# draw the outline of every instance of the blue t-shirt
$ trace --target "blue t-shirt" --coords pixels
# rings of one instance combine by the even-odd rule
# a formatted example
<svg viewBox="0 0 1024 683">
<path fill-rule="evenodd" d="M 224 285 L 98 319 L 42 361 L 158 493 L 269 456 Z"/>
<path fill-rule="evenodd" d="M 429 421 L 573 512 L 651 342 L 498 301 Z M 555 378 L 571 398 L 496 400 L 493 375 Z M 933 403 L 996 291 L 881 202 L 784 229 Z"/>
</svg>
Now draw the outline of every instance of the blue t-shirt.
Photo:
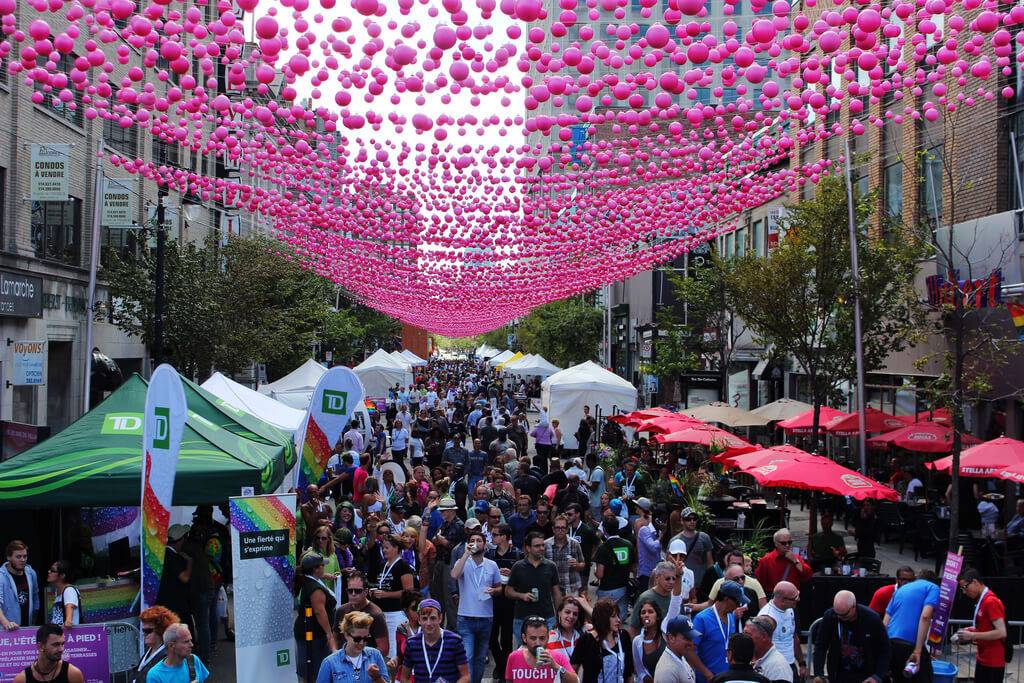
<svg viewBox="0 0 1024 683">
<path fill-rule="evenodd" d="M 886 609 L 886 613 L 889 617 L 889 623 L 887 629 L 889 637 L 915 643 L 922 610 L 927 604 L 937 608 L 939 597 L 939 587 L 928 581 L 920 579 L 903 586 L 896 590 Z"/>
<path fill-rule="evenodd" d="M 458 666 L 469 663 L 461 636 L 443 629 L 441 638 L 432 647 L 424 645 L 422 631 L 408 638 L 403 654 L 403 665 L 411 670 L 417 683 L 433 683 L 442 677 L 449 683 L 453 683 L 460 678 Z"/>
<path fill-rule="evenodd" d="M 488 463 L 488 454 L 483 451 L 470 451 L 468 458 L 467 468 L 469 476 L 479 476 L 483 474 Z"/>
<path fill-rule="evenodd" d="M 511 529 L 512 533 L 511 544 L 518 548 L 522 548 L 525 538 L 526 528 L 537 519 L 535 513 L 531 510 L 529 516 L 524 518 L 517 513 L 511 516 L 507 521 Z"/>
<path fill-rule="evenodd" d="M 171 668 L 166 665 L 164 660 L 155 665 L 147 674 L 147 683 L 190 683 L 189 671 L 187 663 L 183 661 L 179 666 Z M 195 679 L 201 683 L 209 677 L 209 672 L 205 666 L 198 657 L 194 657 L 196 673 Z"/>
<path fill-rule="evenodd" d="M 735 616 L 731 613 L 728 614 L 728 624 L 723 623 L 719 618 L 716 610 L 713 605 L 697 614 L 693 621 L 694 628 L 702 634 L 694 639 L 698 655 L 702 663 L 715 675 L 729 669 L 726 655 L 728 638 L 738 632 Z M 702 683 L 707 681 L 699 672 L 695 670 L 696 679 Z"/>
</svg>

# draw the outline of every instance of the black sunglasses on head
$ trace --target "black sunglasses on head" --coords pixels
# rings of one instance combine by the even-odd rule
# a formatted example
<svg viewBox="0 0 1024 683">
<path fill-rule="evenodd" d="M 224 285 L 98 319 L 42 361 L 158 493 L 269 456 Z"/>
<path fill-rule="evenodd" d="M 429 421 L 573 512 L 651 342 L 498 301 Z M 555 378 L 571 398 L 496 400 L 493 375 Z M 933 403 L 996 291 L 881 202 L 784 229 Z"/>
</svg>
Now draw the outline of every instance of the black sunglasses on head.
<svg viewBox="0 0 1024 683">
<path fill-rule="evenodd" d="M 366 636 L 357 636 L 350 634 L 346 634 L 348 638 L 352 640 L 354 644 L 355 643 L 364 643 L 369 644 L 374 642 L 374 638 L 368 635 Z"/>
</svg>

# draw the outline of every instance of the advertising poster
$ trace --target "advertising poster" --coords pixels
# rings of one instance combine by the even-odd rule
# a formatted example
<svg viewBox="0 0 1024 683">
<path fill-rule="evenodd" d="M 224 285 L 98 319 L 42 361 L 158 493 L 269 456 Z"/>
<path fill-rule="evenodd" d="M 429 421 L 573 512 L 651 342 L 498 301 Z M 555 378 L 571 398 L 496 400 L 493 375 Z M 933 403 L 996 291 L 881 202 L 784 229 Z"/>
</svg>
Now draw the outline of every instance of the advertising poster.
<svg viewBox="0 0 1024 683">
<path fill-rule="evenodd" d="M 101 212 L 101 224 L 106 227 L 119 228 L 126 228 L 133 226 L 132 198 L 134 194 L 135 178 L 104 178 Z"/>
<path fill-rule="evenodd" d="M 153 374 L 147 390 L 143 423 L 142 525 L 141 543 L 142 547 L 142 610 L 155 604 L 163 571 L 176 469 L 180 444 L 187 416 L 187 406 L 182 383 L 176 370 L 168 364 L 161 364 Z"/>
<path fill-rule="evenodd" d="M 16 341 L 11 345 L 12 361 L 12 375 L 11 384 L 17 386 L 39 386 L 43 384 L 46 350 L 46 341 Z"/>
<path fill-rule="evenodd" d="M 35 201 L 67 201 L 69 197 L 69 179 L 68 174 L 70 145 L 64 144 L 49 145 L 33 144 L 31 148 L 30 171 L 30 200 Z"/>
<path fill-rule="evenodd" d="M 235 642 L 236 680 L 266 683 L 295 683 L 295 643 L 292 629 L 294 600 L 293 593 L 296 552 L 295 518 L 296 494 L 275 494 L 263 496 L 230 498 L 235 623 L 246 627 L 237 629 Z"/>
<path fill-rule="evenodd" d="M 108 647 L 106 628 L 102 626 L 83 626 L 65 632 L 65 641 L 64 660 L 72 663 L 83 672 L 85 683 L 109 683 Z M 0 631 L 0 681 L 11 681 L 18 674 L 37 660 L 38 652 L 35 640 L 37 628 L 21 628 L 12 632 Z"/>
<path fill-rule="evenodd" d="M 958 588 L 958 577 L 962 569 L 963 559 L 961 555 L 953 553 L 947 553 L 947 557 L 941 577 L 939 599 L 939 603 L 934 613 L 930 631 L 928 635 L 928 644 L 930 651 L 933 656 L 941 655 L 943 641 L 948 623 L 951 610 Z"/>
<path fill-rule="evenodd" d="M 296 489 L 304 496 L 306 488 L 311 484 L 318 484 L 334 447 L 349 423 L 357 405 L 364 400 L 364 389 L 357 375 L 349 368 L 339 366 L 329 370 L 321 376 L 313 393 L 306 422 L 297 440 L 301 454 L 299 461 Z"/>
</svg>

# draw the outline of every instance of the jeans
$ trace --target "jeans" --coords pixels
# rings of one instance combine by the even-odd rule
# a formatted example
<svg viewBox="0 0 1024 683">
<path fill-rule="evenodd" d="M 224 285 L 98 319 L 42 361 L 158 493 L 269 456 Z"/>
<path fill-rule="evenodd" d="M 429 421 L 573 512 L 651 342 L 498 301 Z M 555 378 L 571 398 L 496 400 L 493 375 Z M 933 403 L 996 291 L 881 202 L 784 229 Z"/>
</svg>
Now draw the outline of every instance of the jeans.
<svg viewBox="0 0 1024 683">
<path fill-rule="evenodd" d="M 468 480 L 468 489 L 470 493 L 471 497 L 475 491 L 478 484 L 483 481 L 484 478 L 483 475 L 469 475 Z"/>
<path fill-rule="evenodd" d="M 384 616 L 388 627 L 389 647 L 389 652 L 387 658 L 397 657 L 398 649 L 396 636 L 398 627 L 409 620 L 407 616 L 403 611 L 396 611 L 394 612 L 384 612 Z"/>
<path fill-rule="evenodd" d="M 525 619 L 515 618 L 514 617 L 512 626 L 513 630 L 514 647 L 518 648 L 522 646 L 522 629 Z M 554 628 L 555 622 L 555 617 L 551 616 L 546 618 L 549 631 Z"/>
<path fill-rule="evenodd" d="M 607 590 L 597 590 L 596 595 L 597 599 L 607 598 L 615 601 L 618 605 L 620 619 L 624 622 L 628 621 L 629 606 L 626 587 Z"/>
<path fill-rule="evenodd" d="M 494 615 L 490 643 L 490 647 L 494 662 L 494 679 L 503 679 L 507 661 L 513 646 L 513 622 L 514 602 L 502 597 L 495 597 L 493 609 Z"/>
<path fill-rule="evenodd" d="M 462 636 L 465 649 L 469 660 L 471 683 L 481 683 L 484 673 L 488 648 L 493 621 L 491 617 L 476 617 L 459 615 L 457 621 L 457 632 Z"/>
</svg>

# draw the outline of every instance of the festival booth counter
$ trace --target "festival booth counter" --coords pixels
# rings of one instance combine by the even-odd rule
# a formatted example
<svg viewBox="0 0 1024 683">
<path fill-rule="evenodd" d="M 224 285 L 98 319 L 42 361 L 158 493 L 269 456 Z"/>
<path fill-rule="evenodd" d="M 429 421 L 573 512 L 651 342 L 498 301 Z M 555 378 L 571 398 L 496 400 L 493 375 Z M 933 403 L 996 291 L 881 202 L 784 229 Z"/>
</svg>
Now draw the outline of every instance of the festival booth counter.
<svg viewBox="0 0 1024 683">
<path fill-rule="evenodd" d="M 147 383 L 136 373 L 99 405 L 48 440 L 0 464 L 0 510 L 78 509 L 82 520 L 104 544 L 139 535 L 139 507 L 141 492 L 143 420 Z M 256 495 L 277 491 L 296 459 L 292 436 L 233 406 L 182 377 L 189 412 L 180 448 L 173 499 L 176 507 L 223 503 L 249 486 Z M 110 674 L 126 670 L 138 659 L 137 598 L 140 589 L 137 575 L 129 577 L 85 577 L 74 582 L 82 597 L 82 626 L 73 630 L 93 672 L 106 668 L 107 675 L 87 674 L 86 682 L 108 681 Z M 17 655 L 25 646 L 18 638 L 0 638 L 0 664 L 24 667 Z M 139 568 L 138 549 L 124 548 L 125 555 L 117 568 Z M 32 555 L 33 565 L 44 559 L 51 563 L 56 557 L 44 558 L 41 553 Z M 10 680 L 8 669 L 0 667 L 0 680 Z M 35 657 L 34 640 L 25 656 Z M 52 603 L 51 594 L 44 597 L 47 610 Z M 25 629 L 13 633 L 29 634 Z"/>
</svg>

